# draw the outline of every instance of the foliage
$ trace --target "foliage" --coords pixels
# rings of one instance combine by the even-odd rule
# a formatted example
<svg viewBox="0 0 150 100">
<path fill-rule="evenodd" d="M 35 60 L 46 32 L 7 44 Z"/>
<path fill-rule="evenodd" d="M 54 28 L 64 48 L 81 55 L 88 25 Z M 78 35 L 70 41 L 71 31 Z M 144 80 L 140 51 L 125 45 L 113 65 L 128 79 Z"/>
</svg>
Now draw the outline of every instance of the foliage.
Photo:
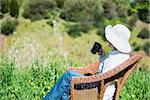
<svg viewBox="0 0 150 100">
<path fill-rule="evenodd" d="M 76 24 L 74 25 L 70 25 L 68 31 L 67 32 L 70 36 L 75 37 L 81 36 L 81 33 L 80 33 L 82 30 L 80 26 L 81 25 Z"/>
<path fill-rule="evenodd" d="M 59 78 L 62 74 L 65 71 L 66 67 L 63 67 L 65 63 L 63 60 L 63 62 L 58 60 L 54 58 L 49 60 L 51 61 L 46 65 L 44 65 L 41 61 L 37 60 L 34 61 L 27 69 L 21 70 L 19 71 L 14 61 L 4 57 L 2 59 L 4 60 L 0 61 L 0 89 L 1 87 L 0 94 L 0 98 L 1 100 L 8 99 L 30 99 L 34 100 L 40 99 L 49 92 L 52 87 L 55 83 L 56 79 L 60 79 Z M 150 73 L 143 69 L 141 70 L 135 70 L 131 76 L 130 76 L 125 85 L 119 97 L 127 100 L 134 99 L 138 100 L 145 99 L 145 100 L 149 97 L 148 93 L 150 93 L 150 87 L 149 83 L 150 79 Z M 79 66 L 81 65 L 76 65 L 78 64 L 69 60 L 71 65 L 74 65 Z"/>
<path fill-rule="evenodd" d="M 106 41 L 105 35 L 105 31 L 104 31 L 106 26 L 108 25 L 112 25 L 113 26 L 117 24 L 126 24 L 120 19 L 121 20 L 117 19 L 114 18 L 114 19 L 103 18 L 99 24 L 98 22 L 98 26 L 99 28 L 97 34 L 101 36 L 104 41 Z"/>
<path fill-rule="evenodd" d="M 150 41 L 148 40 L 147 40 L 143 43 L 139 43 L 141 42 L 137 43 L 135 41 L 132 45 L 134 49 L 134 51 L 138 51 L 142 50 L 145 51 L 146 54 L 150 56 L 150 47 L 149 49 L 150 45 Z"/>
<path fill-rule="evenodd" d="M 67 0 L 64 4 L 64 6 L 62 10 L 61 18 L 66 19 L 64 20 L 76 22 L 80 24 L 81 24 L 81 26 L 84 30 L 82 31 L 86 32 L 91 29 L 91 28 L 94 24 L 95 23 L 96 23 L 97 16 L 99 16 L 97 17 L 101 16 L 103 10 L 102 5 L 102 4 L 101 0 L 71 0 L 73 1 Z"/>
<path fill-rule="evenodd" d="M 144 22 L 149 23 L 150 19 L 149 20 L 150 16 L 149 13 L 150 11 L 149 6 L 150 8 L 150 4 L 149 0 L 134 0 L 131 2 L 131 6 L 129 10 L 129 14 L 133 13 L 137 13 L 140 20 L 142 20 Z"/>
<path fill-rule="evenodd" d="M 143 49 L 147 54 L 148 55 L 150 56 L 150 41 L 146 41 L 143 46 Z"/>
<path fill-rule="evenodd" d="M 137 1 L 138 11 L 139 19 L 140 19 L 145 22 L 148 23 L 150 23 L 150 14 L 149 13 L 150 11 L 149 6 L 150 8 L 150 4 L 149 0 L 139 0 Z"/>
<path fill-rule="evenodd" d="M 18 2 L 19 7 L 22 7 L 22 4 L 27 0 L 17 0 Z"/>
<path fill-rule="evenodd" d="M 0 11 L 0 18 L 1 20 L 4 16 Z"/>
<path fill-rule="evenodd" d="M 132 45 L 135 52 L 136 51 L 140 51 L 142 48 L 142 44 L 134 42 Z"/>
<path fill-rule="evenodd" d="M 8 13 L 9 11 L 9 0 L 0 0 L 0 4 L 1 8 L 0 12 L 4 13 Z"/>
<path fill-rule="evenodd" d="M 142 68 L 141 70 L 136 69 L 131 75 L 125 84 L 122 91 L 120 95 L 120 99 L 127 100 L 148 100 L 150 97 L 149 92 L 150 94 L 150 83 L 149 85 L 150 79 L 150 73 L 146 71 L 146 70 Z M 143 67 L 142 65 L 141 67 Z"/>
<path fill-rule="evenodd" d="M 56 81 L 62 74 L 63 72 L 66 68 L 64 67 L 65 61 L 60 61 L 54 58 L 49 60 L 51 61 L 46 65 L 45 65 L 41 62 L 42 61 L 36 60 L 26 69 L 25 69 L 22 71 L 18 69 L 14 61 L 9 59 L 10 58 L 2 57 L 3 60 L 0 63 L 0 89 L 1 87 L 0 94 L 0 98 L 1 100 L 6 99 L 33 99 L 41 99 L 51 88 Z M 70 63 L 72 62 L 71 60 Z M 72 65 L 74 65 L 73 63 Z"/>
<path fill-rule="evenodd" d="M 1 30 L 1 34 L 8 35 L 13 33 L 16 28 L 16 27 L 18 23 L 19 22 L 15 19 L 11 18 L 7 18 L 6 20 L 2 22 Z"/>
<path fill-rule="evenodd" d="M 31 19 L 33 21 L 43 19 L 47 17 L 48 12 L 50 12 L 55 9 L 56 5 L 56 4 L 57 3 L 52 0 L 31 0 L 28 2 L 26 2 L 24 9 L 23 17 Z"/>
<path fill-rule="evenodd" d="M 48 13 L 46 18 L 48 19 L 47 24 L 50 24 L 48 25 L 53 26 L 53 22 L 54 20 L 58 20 L 60 16 L 60 11 L 55 10 L 57 11 L 54 10 Z"/>
<path fill-rule="evenodd" d="M 148 39 L 150 36 L 149 30 L 145 28 L 143 29 L 142 30 L 138 35 L 138 37 L 144 39 Z"/>
<path fill-rule="evenodd" d="M 62 9 L 64 5 L 64 0 L 55 0 L 57 4 L 57 7 Z"/>
<path fill-rule="evenodd" d="M 11 0 L 10 3 L 10 15 L 13 17 L 18 17 L 19 11 L 19 5 L 17 1 L 18 0 Z"/>
<path fill-rule="evenodd" d="M 106 2 L 105 0 L 103 5 L 104 11 L 104 16 L 108 18 L 109 19 L 117 18 L 122 19 L 126 18 L 128 14 L 127 13 L 129 5 L 128 1 L 122 0 L 107 0 Z"/>
</svg>

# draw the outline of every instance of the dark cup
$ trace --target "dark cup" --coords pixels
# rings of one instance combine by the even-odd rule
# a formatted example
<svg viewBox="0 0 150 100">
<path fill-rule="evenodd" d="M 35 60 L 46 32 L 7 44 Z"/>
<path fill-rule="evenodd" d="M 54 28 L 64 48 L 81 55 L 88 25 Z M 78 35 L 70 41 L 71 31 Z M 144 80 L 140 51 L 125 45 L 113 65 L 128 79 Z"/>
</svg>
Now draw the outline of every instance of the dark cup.
<svg viewBox="0 0 150 100">
<path fill-rule="evenodd" d="M 100 44 L 101 43 L 95 42 L 91 50 L 92 53 L 95 54 L 97 53 L 95 52 L 98 52 L 102 47 L 102 45 Z"/>
</svg>

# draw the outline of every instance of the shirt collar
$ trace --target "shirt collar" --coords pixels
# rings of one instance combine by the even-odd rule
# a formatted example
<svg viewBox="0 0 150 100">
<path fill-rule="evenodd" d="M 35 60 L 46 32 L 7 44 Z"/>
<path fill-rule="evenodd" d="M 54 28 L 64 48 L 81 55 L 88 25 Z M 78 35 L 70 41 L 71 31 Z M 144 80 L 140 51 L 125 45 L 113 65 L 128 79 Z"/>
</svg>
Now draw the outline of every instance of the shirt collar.
<svg viewBox="0 0 150 100">
<path fill-rule="evenodd" d="M 121 52 L 117 50 L 113 50 L 111 51 L 110 51 L 109 55 L 114 55 L 119 53 Z"/>
</svg>

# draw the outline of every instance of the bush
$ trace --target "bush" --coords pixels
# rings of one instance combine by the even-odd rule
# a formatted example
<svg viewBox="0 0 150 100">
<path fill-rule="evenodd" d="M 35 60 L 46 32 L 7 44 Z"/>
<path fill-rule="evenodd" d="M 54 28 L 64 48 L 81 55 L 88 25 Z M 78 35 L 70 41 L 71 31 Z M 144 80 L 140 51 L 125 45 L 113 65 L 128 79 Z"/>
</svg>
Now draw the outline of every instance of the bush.
<svg viewBox="0 0 150 100">
<path fill-rule="evenodd" d="M 142 48 L 141 44 L 137 44 L 137 42 L 135 42 L 132 44 L 134 51 L 138 51 L 142 49 Z"/>
<path fill-rule="evenodd" d="M 150 11 L 147 9 L 139 9 L 138 11 L 139 19 L 143 21 L 143 22 L 150 23 L 150 13 L 149 15 Z"/>
<path fill-rule="evenodd" d="M 149 10 L 150 4 L 149 0 L 137 0 L 137 7 L 138 11 L 139 19 L 143 21 L 143 22 L 150 23 L 150 13 L 149 15 L 150 11 L 150 8 Z"/>
<path fill-rule="evenodd" d="M 1 11 L 0 9 L 0 11 L 3 13 L 8 13 L 9 11 L 9 0 L 0 0 Z"/>
<path fill-rule="evenodd" d="M 68 31 L 67 32 L 70 36 L 75 37 L 81 36 L 81 32 L 82 30 L 80 25 L 76 24 L 74 25 L 70 25 Z"/>
<path fill-rule="evenodd" d="M 141 44 L 142 43 L 138 43 L 138 45 L 135 41 L 132 45 L 133 46 L 135 51 L 137 51 L 144 50 L 147 55 L 150 56 L 150 47 L 149 49 L 150 45 L 150 41 L 145 41 L 145 42 Z"/>
<path fill-rule="evenodd" d="M 109 19 L 111 19 L 117 16 L 117 13 L 115 7 L 115 3 L 111 1 L 113 0 L 107 0 L 109 1 L 104 1 L 103 7 L 104 9 L 104 16 L 108 18 Z"/>
<path fill-rule="evenodd" d="M 146 41 L 143 46 L 143 50 L 147 53 L 146 54 L 150 56 L 150 42 L 148 41 Z"/>
<path fill-rule="evenodd" d="M 10 3 L 10 15 L 13 17 L 18 17 L 19 11 L 19 5 L 17 1 L 18 0 L 11 0 Z"/>
<path fill-rule="evenodd" d="M 64 5 L 64 0 L 55 0 L 57 4 L 57 7 L 62 9 Z"/>
<path fill-rule="evenodd" d="M 31 1 L 27 2 L 24 8 L 23 17 L 31 19 L 33 21 L 43 19 L 47 17 L 48 12 L 50 12 L 56 8 L 56 2 L 55 2 L 52 0 L 29 0 Z"/>
<path fill-rule="evenodd" d="M 138 37 L 144 39 L 148 39 L 150 36 L 149 30 L 145 28 L 138 34 Z"/>
<path fill-rule="evenodd" d="M 129 13 L 128 11 L 129 15 L 132 14 L 138 13 L 137 14 L 139 19 L 144 22 L 146 23 L 150 23 L 150 14 L 149 13 L 150 11 L 149 6 L 150 8 L 150 4 L 149 0 L 132 0 L 130 4 L 131 5 L 129 11 L 128 9 Z"/>
<path fill-rule="evenodd" d="M 104 1 L 103 7 L 104 9 L 104 16 L 108 18 L 109 19 L 119 18 L 120 19 L 125 19 L 126 18 L 128 14 L 126 13 L 128 13 L 128 9 L 129 5 L 128 1 L 122 0 L 112 0 L 114 1 L 110 0 L 106 0 L 108 1 Z"/>
<path fill-rule="evenodd" d="M 1 20 L 4 16 L 0 11 L 0 18 Z"/>
<path fill-rule="evenodd" d="M 7 18 L 9 19 L 7 19 L 2 23 L 1 30 L 1 34 L 8 35 L 13 33 L 16 28 L 16 27 L 18 23 L 19 22 L 15 19 Z"/>
<path fill-rule="evenodd" d="M 72 21 L 80 24 L 83 29 L 85 29 L 82 31 L 87 32 L 89 29 L 90 31 L 90 29 L 94 24 L 95 23 L 100 20 L 99 15 L 100 17 L 103 11 L 102 7 L 102 3 L 101 0 L 73 0 L 69 1 L 71 0 L 66 0 L 64 4 L 64 6 L 62 10 L 61 18 L 66 20 L 68 21 Z"/>
</svg>

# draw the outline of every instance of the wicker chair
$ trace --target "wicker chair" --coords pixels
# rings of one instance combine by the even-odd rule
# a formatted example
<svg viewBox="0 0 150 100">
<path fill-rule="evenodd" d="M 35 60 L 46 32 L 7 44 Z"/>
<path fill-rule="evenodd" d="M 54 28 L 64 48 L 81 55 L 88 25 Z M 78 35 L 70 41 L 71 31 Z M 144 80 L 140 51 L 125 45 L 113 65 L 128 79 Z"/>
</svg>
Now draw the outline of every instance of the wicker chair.
<svg viewBox="0 0 150 100">
<path fill-rule="evenodd" d="M 72 78 L 71 83 L 71 93 L 70 100 L 102 100 L 104 93 L 105 90 L 108 85 L 112 82 L 115 84 L 116 88 L 115 93 L 113 99 L 114 100 L 118 100 L 119 96 L 119 92 L 120 93 L 123 86 L 123 85 L 128 78 L 129 76 L 132 72 L 139 61 L 142 57 L 140 54 L 134 54 L 131 58 L 127 60 L 123 63 L 118 66 L 112 70 L 109 71 L 103 74 L 98 74 L 90 76 L 74 77 Z M 98 60 L 95 64 L 91 64 L 91 65 L 85 67 L 73 68 L 74 67 L 68 69 L 79 71 L 77 72 L 79 72 L 83 74 L 87 73 L 94 74 L 95 74 L 98 69 L 99 65 L 99 64 Z"/>
</svg>

